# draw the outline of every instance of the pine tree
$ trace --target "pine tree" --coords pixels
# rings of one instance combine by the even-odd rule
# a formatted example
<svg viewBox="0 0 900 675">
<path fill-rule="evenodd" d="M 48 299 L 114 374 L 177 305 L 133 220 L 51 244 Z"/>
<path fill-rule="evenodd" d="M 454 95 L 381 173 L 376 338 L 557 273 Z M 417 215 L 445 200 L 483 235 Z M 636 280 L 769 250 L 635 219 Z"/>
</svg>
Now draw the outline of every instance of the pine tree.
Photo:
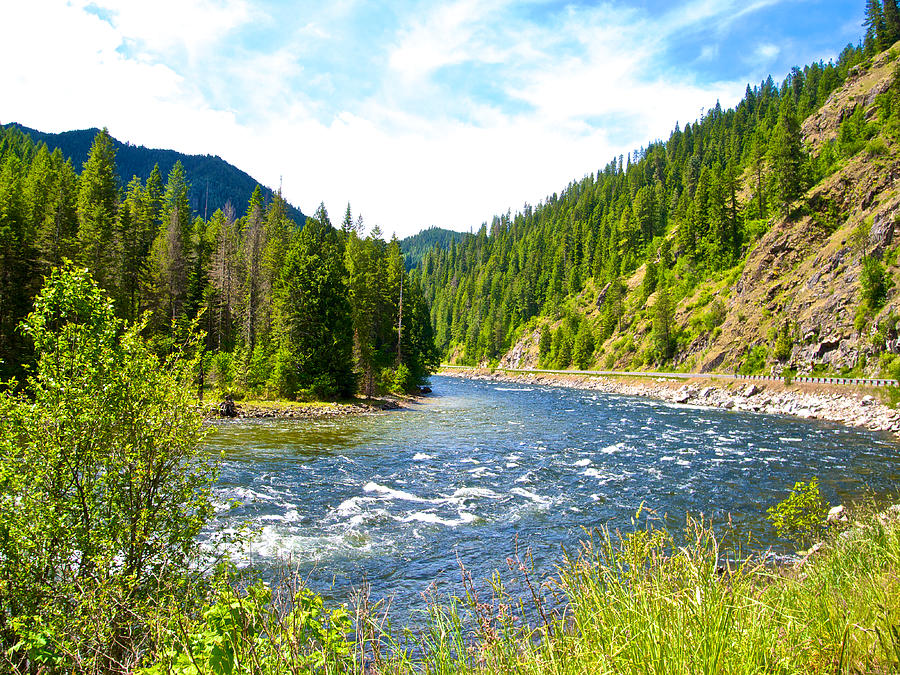
<svg viewBox="0 0 900 675">
<path fill-rule="evenodd" d="M 864 26 L 866 27 L 866 48 L 867 56 L 873 55 L 875 51 L 879 51 L 884 49 L 886 40 L 886 32 L 885 19 L 881 4 L 879 0 L 867 0 L 865 14 Z"/>
<path fill-rule="evenodd" d="M 900 39 L 900 12 L 898 9 L 897 0 L 883 0 L 883 14 L 885 29 L 885 47 L 890 47 Z"/>
<path fill-rule="evenodd" d="M 105 128 L 95 136 L 88 158 L 84 164 L 79 181 L 79 191 L 77 203 L 77 213 L 79 225 L 79 261 L 93 271 L 97 283 L 112 294 L 117 278 L 116 270 L 118 259 L 116 248 L 119 241 L 115 235 L 118 200 L 118 192 L 115 162 L 116 151 L 108 132 Z"/>
<path fill-rule="evenodd" d="M 666 362 L 671 358 L 674 344 L 673 336 L 674 332 L 673 313 L 671 302 L 666 284 L 661 284 L 658 289 L 653 312 L 653 338 L 659 361 Z"/>
<path fill-rule="evenodd" d="M 8 154 L 0 167 L 0 372 L 1 380 L 13 375 L 22 376 L 22 365 L 29 360 L 27 342 L 16 327 L 29 311 L 32 254 L 29 248 L 26 226 L 26 208 L 22 188 L 23 174 L 22 163 L 14 154 Z"/>
<path fill-rule="evenodd" d="M 49 192 L 42 221 L 38 226 L 36 234 L 36 245 L 38 252 L 38 267 L 40 276 L 48 275 L 52 267 L 60 265 L 64 258 L 75 259 L 75 254 L 78 228 L 77 211 L 78 180 L 70 161 L 63 160 L 61 151 L 57 149 L 51 156 L 55 174 Z"/>
<path fill-rule="evenodd" d="M 166 324 L 172 324 L 182 317 L 188 288 L 188 280 L 193 261 L 192 250 L 192 216 L 188 198 L 189 188 L 182 163 L 177 161 L 169 174 L 161 206 L 160 227 L 151 248 L 148 291 L 156 312 L 157 329 L 162 330 Z"/>
<path fill-rule="evenodd" d="M 215 336 L 209 345 L 219 351 L 231 351 L 234 347 L 233 335 L 235 308 L 235 299 L 237 295 L 236 261 L 238 248 L 238 235 L 234 210 L 228 204 L 225 211 L 217 210 L 210 219 L 208 236 L 212 246 L 212 255 L 210 264 L 211 290 L 210 306 L 214 319 L 211 323 L 210 333 Z"/>
<path fill-rule="evenodd" d="M 348 202 L 343 220 L 341 224 L 341 230 L 344 236 L 348 237 L 350 233 L 355 230 L 354 221 L 353 221 L 350 203 Z"/>
<path fill-rule="evenodd" d="M 291 398 L 302 392 L 309 392 L 321 397 L 348 396 L 356 389 L 352 366 L 353 327 L 345 283 L 346 272 L 343 264 L 339 233 L 329 225 L 324 207 L 320 207 L 320 218 L 308 218 L 287 254 L 278 289 L 279 344 L 276 359 L 276 377 L 281 395 Z"/>
<path fill-rule="evenodd" d="M 802 144 L 800 127 L 792 100 L 789 98 L 782 101 L 778 122 L 770 146 L 770 150 L 777 203 L 783 215 L 789 215 L 791 204 L 803 194 L 805 186 L 804 165 L 805 159 Z"/>
<path fill-rule="evenodd" d="M 539 354 L 539 365 L 546 366 L 551 352 L 553 344 L 552 333 L 548 325 L 546 323 L 542 325 L 540 332 L 538 356 Z"/>
<path fill-rule="evenodd" d="M 378 271 L 378 262 L 373 241 L 361 239 L 354 230 L 350 235 L 345 247 L 345 259 L 348 282 L 348 297 L 351 307 L 354 342 L 354 352 L 365 395 L 370 398 L 375 392 L 375 371 L 376 365 L 378 304 L 377 289 L 380 283 L 374 278 Z"/>
<path fill-rule="evenodd" d="M 593 359 L 595 349 L 595 345 L 593 331 L 587 320 L 581 322 L 575 338 L 574 353 L 574 360 L 580 370 L 586 370 L 590 365 Z"/>
<path fill-rule="evenodd" d="M 265 247 L 263 219 L 263 201 L 261 189 L 257 184 L 249 202 L 243 225 L 243 243 L 241 251 L 242 265 L 244 274 L 243 293 L 243 336 L 248 358 L 252 357 L 256 344 L 263 272 L 262 265 L 262 255 Z"/>
</svg>

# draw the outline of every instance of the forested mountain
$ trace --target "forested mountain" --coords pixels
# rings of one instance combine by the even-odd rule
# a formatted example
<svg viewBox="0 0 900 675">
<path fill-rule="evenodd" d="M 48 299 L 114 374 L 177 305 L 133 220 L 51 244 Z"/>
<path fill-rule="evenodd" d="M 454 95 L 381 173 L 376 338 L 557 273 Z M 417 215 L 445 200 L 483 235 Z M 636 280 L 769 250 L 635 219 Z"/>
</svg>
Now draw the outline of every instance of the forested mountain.
<svg viewBox="0 0 900 675">
<path fill-rule="evenodd" d="M 445 358 L 462 363 L 558 367 L 722 369 L 758 372 L 792 366 L 808 370 L 893 369 L 892 351 L 898 351 L 893 285 L 898 255 L 893 237 L 897 196 L 893 177 L 900 175 L 897 146 L 900 105 L 896 48 L 883 52 L 900 34 L 895 3 L 868 0 L 866 41 L 847 46 L 836 61 L 793 69 L 778 86 L 771 78 L 747 90 L 741 103 L 725 111 L 717 103 L 703 118 L 628 157 L 619 157 L 536 206 L 495 218 L 471 239 L 426 254 L 418 271 L 431 307 L 438 346 Z"/>
<path fill-rule="evenodd" d="M 406 390 L 421 382 L 437 363 L 427 306 L 417 283 L 405 271 L 398 241 L 384 242 L 377 227 L 366 236 L 361 217 L 354 222 L 348 205 L 341 231 L 332 226 L 323 205 L 301 228 L 289 215 L 288 206 L 278 193 L 267 203 L 257 185 L 239 215 L 229 202 L 205 219 L 191 208 L 189 176 L 178 160 L 165 177 L 156 165 L 146 180 L 134 175 L 123 190 L 118 179 L 116 145 L 105 130 L 97 133 L 80 173 L 58 148 L 52 151 L 15 127 L 0 128 L 0 382 L 12 375 L 20 376 L 34 357 L 29 335 L 18 328 L 50 270 L 70 260 L 86 268 L 114 302 L 116 313 L 131 322 L 140 321 L 162 354 L 177 348 L 193 323 L 205 332 L 203 370 L 197 376 L 223 391 L 263 395 L 333 397 L 353 394 L 360 386 L 368 395 L 381 390 Z"/>
<path fill-rule="evenodd" d="M 463 233 L 432 226 L 400 241 L 400 245 L 408 270 L 419 266 L 427 253 L 434 248 L 449 249 L 451 243 L 459 243 L 472 236 L 470 233 Z"/>
<path fill-rule="evenodd" d="M 116 154 L 116 164 L 120 187 L 124 187 L 132 176 L 137 176 L 145 182 L 157 165 L 162 175 L 167 176 L 176 162 L 180 162 L 191 181 L 188 197 L 188 202 L 194 214 L 206 217 L 230 203 L 237 209 L 248 202 L 257 184 L 251 176 L 217 156 L 205 155 L 189 155 L 170 150 L 149 148 L 123 143 L 111 137 Z M 36 144 L 45 143 L 51 151 L 55 148 L 61 149 L 64 158 L 70 158 L 74 167 L 81 167 L 87 159 L 94 139 L 99 129 L 74 130 L 55 134 L 38 131 L 15 123 L 4 126 L 16 128 L 29 135 Z M 301 225 L 305 217 L 297 208 L 285 202 L 288 216 Z M 262 186 L 263 199 L 268 203 L 274 198 L 274 192 Z"/>
</svg>

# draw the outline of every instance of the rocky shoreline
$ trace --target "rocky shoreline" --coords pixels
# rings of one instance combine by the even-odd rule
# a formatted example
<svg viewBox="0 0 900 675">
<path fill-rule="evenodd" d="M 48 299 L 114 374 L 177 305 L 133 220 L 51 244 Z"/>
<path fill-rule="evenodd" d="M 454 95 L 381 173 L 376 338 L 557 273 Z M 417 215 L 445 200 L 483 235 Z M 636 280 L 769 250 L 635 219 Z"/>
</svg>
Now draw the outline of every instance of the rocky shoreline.
<svg viewBox="0 0 900 675">
<path fill-rule="evenodd" d="M 442 375 L 509 383 L 562 386 L 609 393 L 646 397 L 684 405 L 702 406 L 758 413 L 791 415 L 807 419 L 819 419 L 877 431 L 888 432 L 896 436 L 900 433 L 900 412 L 885 405 L 871 395 L 856 390 L 836 391 L 834 387 L 815 388 L 807 385 L 786 386 L 782 384 L 732 381 L 728 385 L 702 378 L 684 383 L 661 379 L 644 381 L 636 378 L 618 378 L 598 376 L 528 373 L 509 374 L 495 371 L 465 370 L 444 371 Z"/>
<path fill-rule="evenodd" d="M 375 413 L 390 410 L 397 410 L 405 407 L 406 401 L 391 398 L 345 403 L 301 403 L 286 401 L 254 401 L 246 404 L 239 401 L 233 402 L 233 414 L 222 414 L 222 407 L 226 402 L 217 403 L 206 408 L 207 419 L 214 420 L 243 419 L 273 419 L 314 420 Z"/>
</svg>

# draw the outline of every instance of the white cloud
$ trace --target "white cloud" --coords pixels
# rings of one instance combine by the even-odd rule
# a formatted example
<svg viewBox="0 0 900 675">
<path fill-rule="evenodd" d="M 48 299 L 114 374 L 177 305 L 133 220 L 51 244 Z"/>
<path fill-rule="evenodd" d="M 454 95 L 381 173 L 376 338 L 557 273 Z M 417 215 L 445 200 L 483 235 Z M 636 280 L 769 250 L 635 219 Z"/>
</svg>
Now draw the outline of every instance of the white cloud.
<svg viewBox="0 0 900 675">
<path fill-rule="evenodd" d="M 755 48 L 748 60 L 753 63 L 757 64 L 764 63 L 770 63 L 779 55 L 781 50 L 777 45 L 770 43 L 760 43 Z"/>
<path fill-rule="evenodd" d="M 404 29 L 399 43 L 390 55 L 390 66 L 408 81 L 419 82 L 435 70 L 443 66 L 457 64 L 470 60 L 495 61 L 500 58 L 492 47 L 483 44 L 478 50 L 473 43 L 478 23 L 498 7 L 498 3 L 485 0 L 456 0 L 448 4 L 439 5 L 422 21 L 414 21 L 412 25 Z"/>
<path fill-rule="evenodd" d="M 161 55 L 173 49 L 183 49 L 193 57 L 226 39 L 231 32 L 252 19 L 259 21 L 263 18 L 260 12 L 253 10 L 247 0 L 154 0 L 150 2 L 138 0 L 78 0 L 82 6 L 104 10 L 109 14 L 109 20 L 124 40 L 134 41 L 147 51 Z"/>
<path fill-rule="evenodd" d="M 604 4 L 588 10 L 571 7 L 542 26 L 515 15 L 508 0 L 453 0 L 412 19 L 383 29 L 377 45 L 366 45 L 361 72 L 374 79 L 367 98 L 349 97 L 339 73 L 314 62 L 314 57 L 343 46 L 335 41 L 355 8 L 352 0 L 304 12 L 296 24 L 284 28 L 247 0 L 165 0 L 154 3 L 102 0 L 94 5 L 111 13 L 103 18 L 85 9 L 87 1 L 34 0 L 5 9 L 10 26 L 41 26 L 42 35 L 12 30 L 0 44 L 0 60 L 25 66 L 0 70 L 3 119 L 50 131 L 106 125 L 122 140 L 186 152 L 219 154 L 271 187 L 283 176 L 285 196 L 310 214 L 322 200 L 337 218 L 348 201 L 372 223 L 403 236 L 431 223 L 466 230 L 501 212 L 537 202 L 575 178 L 603 167 L 612 157 L 667 134 L 677 120 L 692 120 L 718 99 L 726 106 L 742 95 L 744 82 L 700 84 L 685 78 L 647 77 L 647 71 L 673 34 L 707 22 L 724 23 L 739 4 L 735 1 L 696 0 L 656 19 Z M 520 105 L 516 106 L 450 89 L 432 76 L 443 67 L 474 64 L 491 69 L 498 79 L 487 83 Z M 258 29 L 261 22 L 275 39 L 253 49 L 235 38 L 249 21 Z M 328 100 L 312 98 L 312 84 L 333 94 Z M 169 51 L 187 54 L 188 63 L 169 57 Z"/>
</svg>

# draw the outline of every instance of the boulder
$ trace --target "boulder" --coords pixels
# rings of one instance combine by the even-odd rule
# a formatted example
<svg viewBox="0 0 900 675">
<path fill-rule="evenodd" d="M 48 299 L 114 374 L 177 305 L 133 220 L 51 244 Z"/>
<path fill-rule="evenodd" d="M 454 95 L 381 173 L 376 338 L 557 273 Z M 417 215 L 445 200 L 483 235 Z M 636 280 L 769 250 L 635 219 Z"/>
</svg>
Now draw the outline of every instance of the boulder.
<svg viewBox="0 0 900 675">
<path fill-rule="evenodd" d="M 842 505 L 838 505 L 831 508 L 828 513 L 826 518 L 826 522 L 830 523 L 839 522 L 846 522 L 847 518 L 845 514 L 845 507 Z"/>
<path fill-rule="evenodd" d="M 229 394 L 217 407 L 217 412 L 221 417 L 234 418 L 238 416 L 237 406 L 235 404 L 233 399 Z"/>
<path fill-rule="evenodd" d="M 826 338 L 820 341 L 816 346 L 813 353 L 814 357 L 820 359 L 829 353 L 837 349 L 840 345 L 841 339 L 836 336 L 831 336 L 833 337 Z"/>
<path fill-rule="evenodd" d="M 674 402 L 682 404 L 686 403 L 691 400 L 692 396 L 692 392 L 688 391 L 677 392 L 673 400 Z"/>
</svg>

